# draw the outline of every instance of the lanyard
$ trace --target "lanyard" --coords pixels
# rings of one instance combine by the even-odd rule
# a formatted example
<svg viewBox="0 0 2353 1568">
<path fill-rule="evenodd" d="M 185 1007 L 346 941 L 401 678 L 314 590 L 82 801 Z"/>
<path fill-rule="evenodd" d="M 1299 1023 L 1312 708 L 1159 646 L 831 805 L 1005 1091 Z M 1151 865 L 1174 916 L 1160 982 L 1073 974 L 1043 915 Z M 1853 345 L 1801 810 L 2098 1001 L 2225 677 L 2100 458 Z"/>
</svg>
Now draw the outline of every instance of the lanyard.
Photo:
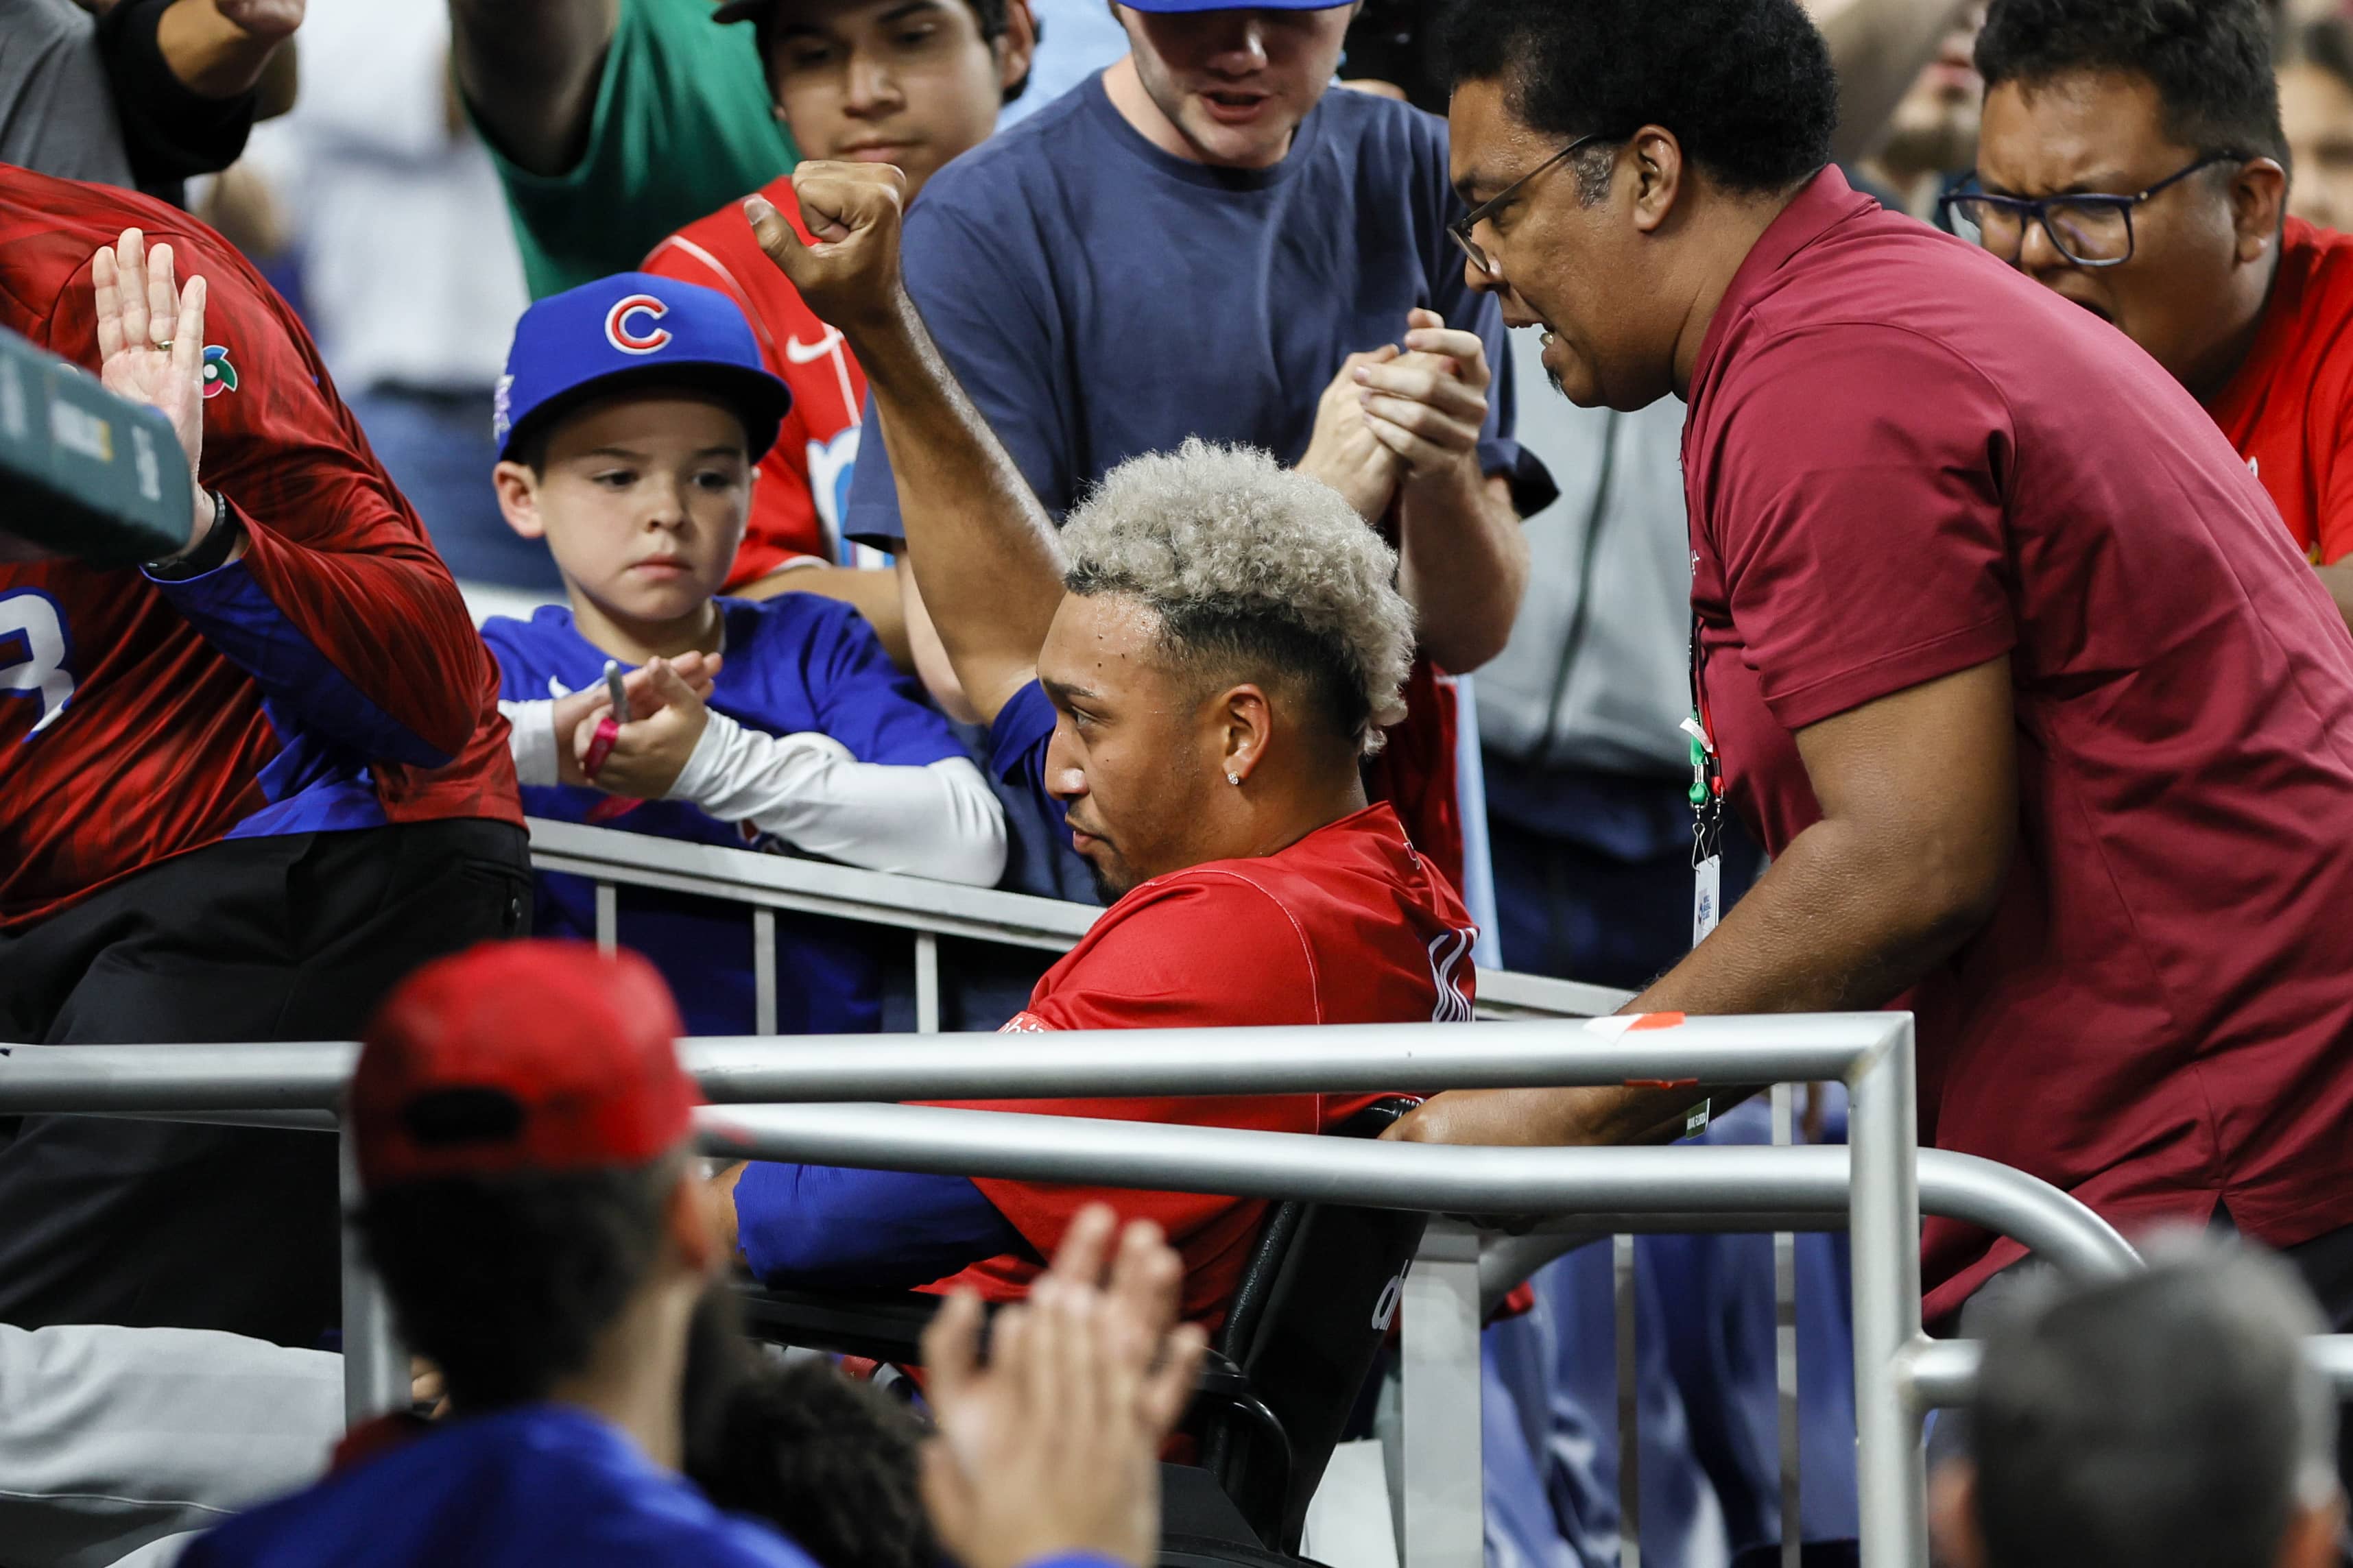
<svg viewBox="0 0 2353 1568">
<path fill-rule="evenodd" d="M 1692 863 L 1696 871 L 1720 854 L 1725 808 L 1725 782 L 1708 710 L 1704 677 L 1705 654 L 1701 619 L 1695 608 L 1691 618 L 1690 672 L 1693 713 L 1684 727 L 1689 735 L 1693 778 L 1688 795 L 1694 819 Z"/>
</svg>

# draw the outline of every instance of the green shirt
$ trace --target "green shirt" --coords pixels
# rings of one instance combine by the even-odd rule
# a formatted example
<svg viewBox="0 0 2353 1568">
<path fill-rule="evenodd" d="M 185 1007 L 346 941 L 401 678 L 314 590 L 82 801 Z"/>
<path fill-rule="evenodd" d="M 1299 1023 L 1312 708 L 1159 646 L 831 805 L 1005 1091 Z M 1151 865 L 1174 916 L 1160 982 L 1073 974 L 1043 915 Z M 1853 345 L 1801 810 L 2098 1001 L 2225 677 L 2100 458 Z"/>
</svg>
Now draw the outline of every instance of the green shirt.
<svg viewBox="0 0 2353 1568">
<path fill-rule="evenodd" d="M 797 155 L 775 116 L 750 26 L 716 26 L 711 19 L 713 0 L 621 0 L 616 31 L 603 66 L 584 153 L 573 169 L 555 177 L 533 174 L 491 150 L 508 200 L 531 294 L 536 299 L 619 271 L 635 270 L 649 250 L 678 228 L 752 194 L 793 167 Z"/>
</svg>

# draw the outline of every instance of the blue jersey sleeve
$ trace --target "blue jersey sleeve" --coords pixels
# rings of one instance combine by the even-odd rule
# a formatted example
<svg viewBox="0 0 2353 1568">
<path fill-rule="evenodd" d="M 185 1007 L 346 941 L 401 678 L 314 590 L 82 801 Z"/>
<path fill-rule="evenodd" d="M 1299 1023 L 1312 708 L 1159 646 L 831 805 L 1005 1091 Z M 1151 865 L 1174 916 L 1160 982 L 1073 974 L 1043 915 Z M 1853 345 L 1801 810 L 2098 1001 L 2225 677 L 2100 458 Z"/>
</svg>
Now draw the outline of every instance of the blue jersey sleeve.
<svg viewBox="0 0 2353 1568">
<path fill-rule="evenodd" d="M 976 1262 L 1028 1249 L 1018 1232 L 967 1178 L 759 1162 L 747 1165 L 734 1188 L 739 1248 L 754 1275 L 768 1283 L 822 1289 L 906 1289 L 940 1279 Z"/>
<path fill-rule="evenodd" d="M 1024 224 L 975 224 L 957 207 L 954 183 L 948 190 L 928 185 L 925 201 L 910 210 L 902 251 L 907 287 L 946 363 L 1046 508 L 1059 521 L 1091 474 L 1079 471 L 1075 457 L 1079 419 L 1075 392 L 1061 372 L 1069 354 L 1052 304 L 1059 295 L 1039 237 Z M 862 444 L 842 531 L 848 538 L 885 549 L 897 549 L 906 536 L 884 442 Z M 872 428 L 875 408 L 870 395 L 864 416 Z"/>
<path fill-rule="evenodd" d="M 849 605 L 818 600 L 829 621 L 808 661 L 809 695 L 823 732 L 845 744 L 860 762 L 923 767 L 946 759 L 969 757 L 944 716 L 923 700 L 916 682 L 896 670 L 870 624 Z"/>
<path fill-rule="evenodd" d="M 1041 685 L 1034 679 L 1021 689 L 1003 706 L 989 728 L 991 772 L 1007 785 L 1029 792 L 1045 805 L 1050 816 L 1059 823 L 1067 814 L 1067 806 L 1045 789 L 1046 754 L 1057 721 L 1056 713 Z"/>
<path fill-rule="evenodd" d="M 191 577 L 147 579 L 206 640 L 253 679 L 271 703 L 280 705 L 304 727 L 369 759 L 424 768 L 445 767 L 453 758 L 380 705 L 342 671 L 268 593 L 243 559 Z M 436 668 L 417 670 L 416 679 L 446 682 L 461 673 Z"/>
<path fill-rule="evenodd" d="M 1001 885 L 1017 891 L 1096 905 L 1103 901 L 1088 864 L 1071 847 L 1065 803 L 1045 788 L 1047 749 L 1055 728 L 1056 713 L 1039 685 L 1034 681 L 1018 690 L 999 712 L 988 731 L 991 785 L 1005 810 L 1008 834 L 1008 868 Z"/>
</svg>

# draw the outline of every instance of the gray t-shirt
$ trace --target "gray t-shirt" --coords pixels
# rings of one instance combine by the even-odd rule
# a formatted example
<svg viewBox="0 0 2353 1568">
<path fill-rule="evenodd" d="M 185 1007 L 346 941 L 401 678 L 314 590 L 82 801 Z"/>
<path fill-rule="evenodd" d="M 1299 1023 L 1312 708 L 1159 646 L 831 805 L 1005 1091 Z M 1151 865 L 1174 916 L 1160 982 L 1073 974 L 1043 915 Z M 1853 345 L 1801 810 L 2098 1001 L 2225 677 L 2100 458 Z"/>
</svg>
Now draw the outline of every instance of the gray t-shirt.
<svg viewBox="0 0 2353 1568">
<path fill-rule="evenodd" d="M 1534 767 L 1672 774 L 1686 764 L 1687 742 L 1678 726 L 1689 711 L 1690 544 L 1679 455 L 1685 405 L 1669 397 L 1632 415 L 1572 406 L 1546 383 L 1535 328 L 1514 332 L 1519 441 L 1546 465 L 1559 486 L 1559 500 L 1524 524 L 1533 558 L 1531 583 L 1504 652 L 1477 672 L 1480 731 L 1485 746 Z"/>
<path fill-rule="evenodd" d="M 96 43 L 96 20 L 70 0 L 0 0 L 0 161 L 53 176 L 130 187 L 134 182 L 106 74 Z"/>
</svg>

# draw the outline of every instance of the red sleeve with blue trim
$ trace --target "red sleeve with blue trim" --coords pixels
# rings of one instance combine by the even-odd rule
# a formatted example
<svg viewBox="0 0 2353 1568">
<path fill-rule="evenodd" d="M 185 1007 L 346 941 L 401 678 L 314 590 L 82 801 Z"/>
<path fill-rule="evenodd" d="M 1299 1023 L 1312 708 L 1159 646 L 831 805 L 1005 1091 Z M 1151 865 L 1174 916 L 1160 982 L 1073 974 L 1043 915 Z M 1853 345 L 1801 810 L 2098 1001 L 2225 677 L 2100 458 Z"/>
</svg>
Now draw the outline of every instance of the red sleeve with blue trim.
<svg viewBox="0 0 2353 1568">
<path fill-rule="evenodd" d="M 203 274 L 208 282 L 205 447 L 200 479 L 237 508 L 248 537 L 245 558 L 212 574 L 221 584 L 158 584 L 200 630 L 231 637 L 224 651 L 308 721 L 330 728 L 344 721 L 306 700 L 332 690 L 322 665 L 374 711 L 357 723 L 368 744 L 393 744 L 385 760 L 429 769 L 445 765 L 468 747 L 496 680 L 461 597 L 414 514 L 370 454 L 353 419 L 329 390 L 309 340 L 275 296 L 233 286 L 236 268 L 215 251 L 221 242 L 190 224 L 185 232 L 150 234 L 149 243 L 172 242 L 182 279 Z M 97 363 L 94 296 L 87 263 L 64 285 L 52 314 L 46 346 L 84 366 Z M 237 579 L 251 579 L 256 595 L 234 594 Z"/>
<path fill-rule="evenodd" d="M 745 1167 L 733 1190 L 739 1250 L 754 1276 L 772 1285 L 814 1289 L 877 1289 L 914 1288 L 997 1256 L 1027 1250 L 1022 1237 L 968 1178 L 755 1161 Z"/>
<path fill-rule="evenodd" d="M 228 837 L 468 817 L 522 822 L 504 722 L 496 710 L 496 673 L 450 578 L 338 397 L 298 319 L 232 247 L 185 214 L 134 195 L 0 166 L 0 323 L 88 368 L 97 363 L 91 256 L 128 226 L 174 247 L 180 275 L 208 281 L 203 484 L 225 493 L 248 539 L 242 560 L 169 587 L 133 570 L 100 570 L 67 559 L 0 566 L 0 795 L 13 804 L 0 828 L 0 930 L 40 921 L 80 897 L 165 858 Z"/>
</svg>

